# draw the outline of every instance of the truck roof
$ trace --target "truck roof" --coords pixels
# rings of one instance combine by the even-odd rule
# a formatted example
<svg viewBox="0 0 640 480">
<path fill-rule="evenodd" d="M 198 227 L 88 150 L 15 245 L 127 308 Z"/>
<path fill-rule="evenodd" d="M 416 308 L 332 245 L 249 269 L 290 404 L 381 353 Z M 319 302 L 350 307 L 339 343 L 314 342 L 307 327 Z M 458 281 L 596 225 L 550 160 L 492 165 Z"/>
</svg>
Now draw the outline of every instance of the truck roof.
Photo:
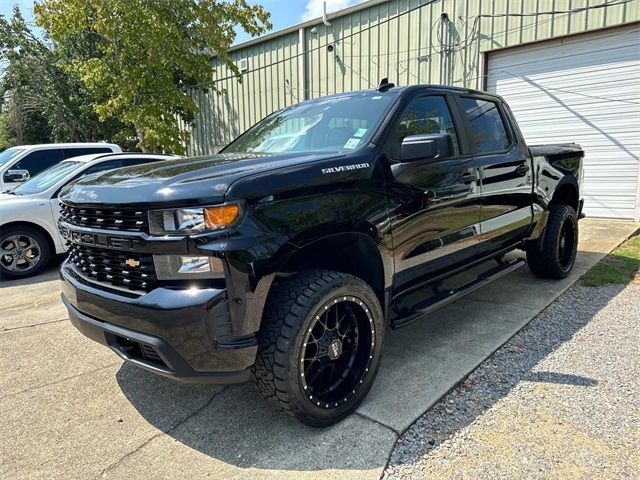
<svg viewBox="0 0 640 480">
<path fill-rule="evenodd" d="M 386 94 L 399 95 L 403 93 L 410 93 L 416 91 L 429 89 L 439 92 L 463 93 L 489 96 L 499 98 L 499 96 L 488 92 L 462 87 L 451 86 L 447 85 L 429 84 L 417 84 L 419 85 L 401 86 L 396 86 L 380 92 L 377 88 L 375 88 L 331 94 L 306 100 L 303 103 L 316 101 L 328 98 L 337 97 L 359 96 L 364 94 L 371 95 L 381 95 Z"/>
</svg>

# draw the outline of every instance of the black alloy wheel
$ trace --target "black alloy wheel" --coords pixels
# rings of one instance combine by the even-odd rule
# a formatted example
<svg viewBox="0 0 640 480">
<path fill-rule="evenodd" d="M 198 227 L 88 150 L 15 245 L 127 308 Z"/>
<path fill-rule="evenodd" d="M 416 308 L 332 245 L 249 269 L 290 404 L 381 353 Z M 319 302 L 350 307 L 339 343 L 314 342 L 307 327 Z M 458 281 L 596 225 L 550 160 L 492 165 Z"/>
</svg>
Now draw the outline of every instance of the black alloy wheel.
<svg viewBox="0 0 640 480">
<path fill-rule="evenodd" d="M 571 267 L 575 258 L 574 247 L 576 244 L 575 231 L 573 222 L 572 222 L 567 219 L 563 222 L 558 243 L 558 258 L 561 268 L 566 269 Z"/>
<path fill-rule="evenodd" d="M 252 377 L 261 395 L 270 403 L 306 424 L 313 426 L 331 425 L 353 412 L 365 397 L 375 380 L 381 356 L 384 336 L 384 319 L 378 298 L 370 286 L 360 278 L 340 272 L 310 269 L 280 280 L 269 295 L 258 337 L 258 351 Z"/>
<path fill-rule="evenodd" d="M 369 310 L 362 301 L 352 296 L 343 296 L 330 301 L 320 309 L 308 331 L 307 339 L 303 345 L 301 381 L 309 400 L 317 405 L 327 408 L 336 408 L 341 403 L 348 402 L 349 397 L 354 395 L 363 382 L 363 377 L 369 370 L 375 345 L 375 327 Z"/>
<path fill-rule="evenodd" d="M 552 278 L 559 279 L 567 277 L 573 268 L 576 258 L 579 234 L 577 214 L 571 206 L 559 204 L 552 204 L 549 208 L 549 213 L 546 226 L 541 243 L 531 245 L 527 250 L 527 261 L 530 269 L 535 275 L 545 278 Z"/>
</svg>

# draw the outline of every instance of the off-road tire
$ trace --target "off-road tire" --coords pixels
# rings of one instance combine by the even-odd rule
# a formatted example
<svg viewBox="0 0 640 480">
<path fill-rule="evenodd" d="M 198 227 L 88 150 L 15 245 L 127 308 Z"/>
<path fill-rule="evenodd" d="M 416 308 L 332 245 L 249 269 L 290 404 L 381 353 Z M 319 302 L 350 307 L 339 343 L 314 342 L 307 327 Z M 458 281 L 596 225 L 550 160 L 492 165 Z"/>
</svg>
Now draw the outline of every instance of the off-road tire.
<svg viewBox="0 0 640 480">
<path fill-rule="evenodd" d="M 371 388 L 377 373 L 382 351 L 385 325 L 382 311 L 377 296 L 368 284 L 354 276 L 338 272 L 322 270 L 308 270 L 280 280 L 269 295 L 258 337 L 258 353 L 252 372 L 252 379 L 261 395 L 272 405 L 310 426 L 326 426 L 337 422 L 355 410 Z M 341 385 L 325 396 L 323 400 L 313 397 L 313 385 L 306 386 L 306 381 L 312 379 L 304 377 L 306 365 L 304 358 L 310 354 L 306 342 L 315 344 L 310 337 L 320 323 L 323 312 L 329 317 L 332 308 L 336 309 L 336 332 L 340 331 L 339 323 L 340 307 L 352 313 L 357 312 L 359 320 L 351 319 L 351 323 L 359 323 L 361 332 L 354 342 L 345 338 L 345 345 L 351 344 L 351 354 L 345 354 L 341 345 L 340 350 L 342 355 L 360 355 L 365 352 L 366 369 L 358 367 L 363 373 L 358 382 L 356 373 L 349 373 Z M 340 389 L 348 388 L 349 392 L 337 401 L 327 403 L 330 396 L 339 394 Z M 360 363 L 354 360 L 352 366 L 354 372 Z M 327 354 L 322 359 L 325 363 L 329 362 Z M 372 345 L 364 345 L 365 337 Z M 352 390 L 349 382 L 357 383 Z M 348 364 L 344 370 L 351 368 Z M 322 330 L 328 333 L 332 330 Z"/>
<path fill-rule="evenodd" d="M 560 279 L 567 277 L 572 269 L 576 259 L 578 239 L 578 220 L 575 210 L 569 205 L 551 205 L 544 235 L 541 246 L 531 246 L 527 251 L 527 260 L 530 270 L 536 275 L 543 278 Z"/>
<path fill-rule="evenodd" d="M 42 271 L 48 264 L 51 255 L 49 243 L 47 239 L 41 232 L 33 228 L 26 226 L 14 226 L 0 229 L 0 248 L 7 239 L 17 235 L 22 235 L 26 237 L 30 237 L 36 242 L 39 249 L 39 255 L 37 263 L 32 268 L 27 268 L 23 271 L 11 270 L 0 261 L 0 279 L 17 279 L 32 276 Z"/>
</svg>

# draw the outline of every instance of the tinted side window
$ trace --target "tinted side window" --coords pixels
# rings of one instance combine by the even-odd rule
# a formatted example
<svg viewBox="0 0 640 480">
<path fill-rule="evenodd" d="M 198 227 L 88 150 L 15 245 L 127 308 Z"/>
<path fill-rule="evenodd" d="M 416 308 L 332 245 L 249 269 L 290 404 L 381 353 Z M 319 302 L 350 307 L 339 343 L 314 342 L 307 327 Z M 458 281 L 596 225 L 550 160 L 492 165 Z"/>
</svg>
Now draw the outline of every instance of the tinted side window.
<svg viewBox="0 0 640 480">
<path fill-rule="evenodd" d="M 85 147 L 83 148 L 69 148 L 65 149 L 65 158 L 70 158 L 78 156 L 90 154 L 107 153 L 112 153 L 111 149 L 104 147 Z"/>
<path fill-rule="evenodd" d="M 41 150 L 30 153 L 13 166 L 12 169 L 21 169 L 28 170 L 32 177 L 49 167 L 58 163 L 64 159 L 62 149 L 49 149 L 45 150 Z"/>
<path fill-rule="evenodd" d="M 444 97 L 440 96 L 429 96 L 415 99 L 409 105 L 403 114 L 395 130 L 395 136 L 399 145 L 405 137 L 412 135 L 427 134 L 447 133 L 451 135 L 453 140 L 455 156 L 460 155 L 459 145 L 457 136 L 448 106 Z"/>
<path fill-rule="evenodd" d="M 92 166 L 83 171 L 79 176 L 79 178 L 94 173 L 119 168 L 123 166 L 122 160 L 118 159 L 119 160 L 114 160 L 100 163 Z"/>
<path fill-rule="evenodd" d="M 471 124 L 473 139 L 479 153 L 495 152 L 507 149 L 509 145 L 509 138 L 501 116 L 497 107 L 496 103 L 475 98 L 462 97 L 461 99 L 462 105 Z"/>
</svg>

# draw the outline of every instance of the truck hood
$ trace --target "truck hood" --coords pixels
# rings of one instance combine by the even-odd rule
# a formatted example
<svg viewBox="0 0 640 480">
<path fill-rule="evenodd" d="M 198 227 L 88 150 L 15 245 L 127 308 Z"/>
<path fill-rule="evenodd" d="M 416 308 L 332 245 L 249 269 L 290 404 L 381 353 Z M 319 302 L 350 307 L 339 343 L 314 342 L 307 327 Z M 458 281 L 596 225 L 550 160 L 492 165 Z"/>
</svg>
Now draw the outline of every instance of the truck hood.
<svg viewBox="0 0 640 480">
<path fill-rule="evenodd" d="M 147 204 L 162 205 L 219 203 L 224 201 L 224 194 L 232 183 L 242 177 L 256 173 L 261 173 L 305 163 L 336 158 L 342 155 L 288 153 L 284 154 L 227 154 L 222 153 L 213 156 L 182 158 L 123 168 L 95 175 L 88 176 L 65 187 L 60 196 L 63 201 L 75 204 L 128 204 L 143 205 Z"/>
</svg>

